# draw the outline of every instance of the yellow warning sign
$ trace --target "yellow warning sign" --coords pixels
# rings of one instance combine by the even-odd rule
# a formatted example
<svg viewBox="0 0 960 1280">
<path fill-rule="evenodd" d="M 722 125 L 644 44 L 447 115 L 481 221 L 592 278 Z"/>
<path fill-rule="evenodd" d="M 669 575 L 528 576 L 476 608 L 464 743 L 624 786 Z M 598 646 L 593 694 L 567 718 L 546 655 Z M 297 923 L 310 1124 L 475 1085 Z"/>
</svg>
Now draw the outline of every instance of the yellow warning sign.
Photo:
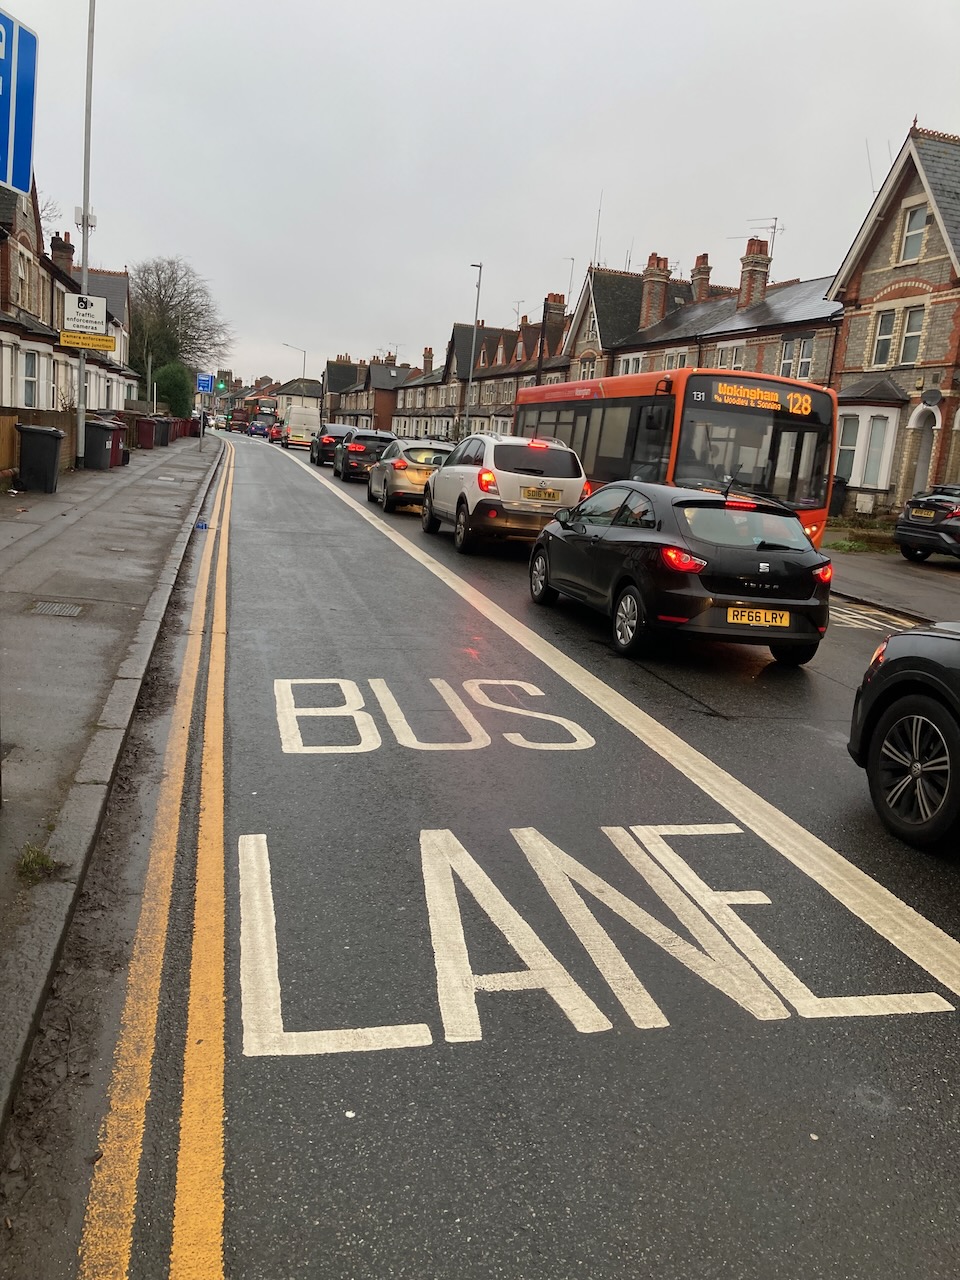
<svg viewBox="0 0 960 1280">
<path fill-rule="evenodd" d="M 116 347 L 116 338 L 110 335 L 91 334 L 62 330 L 60 334 L 60 345 L 91 349 L 102 351 L 114 351 Z"/>
</svg>

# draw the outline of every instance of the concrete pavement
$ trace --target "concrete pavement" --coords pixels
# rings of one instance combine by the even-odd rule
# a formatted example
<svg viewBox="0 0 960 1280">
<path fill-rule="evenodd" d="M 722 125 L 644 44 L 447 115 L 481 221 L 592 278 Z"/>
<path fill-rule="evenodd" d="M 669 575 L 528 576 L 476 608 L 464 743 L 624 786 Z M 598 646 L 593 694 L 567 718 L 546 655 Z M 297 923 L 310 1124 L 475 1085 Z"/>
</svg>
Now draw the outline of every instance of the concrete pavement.
<svg viewBox="0 0 960 1280">
<path fill-rule="evenodd" d="M 0 814 L 0 1119 L 6 1115 L 106 806 L 116 767 L 177 575 L 222 451 L 222 442 L 214 432 L 202 442 L 184 438 L 165 449 L 134 453 L 123 471 L 71 473 L 61 478 L 57 494 L 0 494 L 0 627 L 3 631 L 0 676 L 0 755 L 4 804 Z M 830 552 L 836 567 L 835 594 L 922 619 L 960 618 L 960 562 L 907 563 L 898 555 Z M 38 845 L 67 865 L 53 878 L 28 887 L 17 875 L 17 858 L 26 843 Z"/>
<path fill-rule="evenodd" d="M 202 440 L 187 438 L 161 449 L 133 452 L 128 467 L 106 471 L 80 471 L 60 476 L 57 493 L 0 492 L 0 760 L 3 806 L 0 810 L 0 1117 L 5 1119 L 107 804 L 115 771 L 174 584 L 224 445 L 216 434 Z M 17 874 L 18 858 L 26 845 L 38 846 L 65 865 L 52 877 L 31 886 Z"/>
</svg>

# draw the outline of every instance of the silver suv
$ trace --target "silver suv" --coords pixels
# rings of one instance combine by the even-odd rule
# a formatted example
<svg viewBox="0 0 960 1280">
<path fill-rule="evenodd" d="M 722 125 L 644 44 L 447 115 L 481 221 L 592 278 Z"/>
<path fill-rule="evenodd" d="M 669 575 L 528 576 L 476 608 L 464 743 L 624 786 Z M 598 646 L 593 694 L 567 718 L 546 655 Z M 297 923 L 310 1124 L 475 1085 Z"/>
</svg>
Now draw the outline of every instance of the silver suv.
<svg viewBox="0 0 960 1280">
<path fill-rule="evenodd" d="M 454 545 L 459 552 L 468 553 L 480 537 L 535 539 L 559 508 L 577 505 L 591 490 L 578 455 L 562 442 L 547 437 L 529 438 L 493 433 L 476 433 L 461 441 L 425 484 L 422 508 L 422 527 L 426 533 L 436 533 L 444 519 L 454 524 Z"/>
</svg>

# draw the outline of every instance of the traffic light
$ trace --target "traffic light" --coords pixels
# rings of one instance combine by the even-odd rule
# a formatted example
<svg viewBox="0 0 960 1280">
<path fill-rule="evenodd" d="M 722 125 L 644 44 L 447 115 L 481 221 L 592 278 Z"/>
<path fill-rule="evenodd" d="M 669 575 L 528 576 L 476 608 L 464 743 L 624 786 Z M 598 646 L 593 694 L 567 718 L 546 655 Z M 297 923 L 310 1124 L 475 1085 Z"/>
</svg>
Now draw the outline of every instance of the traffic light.
<svg viewBox="0 0 960 1280">
<path fill-rule="evenodd" d="M 218 381 L 216 385 L 218 390 L 223 390 L 225 387 L 225 383 L 222 381 Z"/>
</svg>

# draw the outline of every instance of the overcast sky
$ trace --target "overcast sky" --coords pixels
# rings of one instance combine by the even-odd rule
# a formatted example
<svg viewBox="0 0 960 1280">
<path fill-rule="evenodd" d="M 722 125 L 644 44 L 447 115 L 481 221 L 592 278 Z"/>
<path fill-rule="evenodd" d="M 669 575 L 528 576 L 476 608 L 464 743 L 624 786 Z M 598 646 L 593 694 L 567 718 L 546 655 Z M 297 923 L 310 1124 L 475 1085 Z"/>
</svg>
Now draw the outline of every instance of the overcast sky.
<svg viewBox="0 0 960 1280">
<path fill-rule="evenodd" d="M 97 0 L 90 202 L 99 222 L 91 241 L 91 265 L 117 269 L 154 256 L 183 256 L 205 277 L 236 338 L 227 363 L 242 378 L 300 376 L 302 356 L 282 343 L 306 349 L 308 377 L 340 351 L 364 359 L 399 347 L 399 360 L 418 365 L 425 344 L 442 354 L 453 322 L 473 320 L 477 261 L 484 263 L 479 315 L 490 325 L 513 325 L 518 311 L 537 318 L 546 292 L 568 292 L 572 257 L 574 299 L 594 253 L 602 192 L 599 263 L 641 269 L 651 251 L 666 257 L 686 279 L 697 253 L 709 252 L 714 283 L 736 284 L 747 237 L 778 218 L 773 278 L 829 276 L 838 267 L 911 124 L 960 134 L 959 0 L 660 0 L 484 0 L 484 4 L 429 0 Z M 58 201 L 68 230 L 81 197 L 87 0 L 11 0 L 6 10 L 37 31 L 41 46 L 34 174 L 41 193 Z"/>
</svg>

